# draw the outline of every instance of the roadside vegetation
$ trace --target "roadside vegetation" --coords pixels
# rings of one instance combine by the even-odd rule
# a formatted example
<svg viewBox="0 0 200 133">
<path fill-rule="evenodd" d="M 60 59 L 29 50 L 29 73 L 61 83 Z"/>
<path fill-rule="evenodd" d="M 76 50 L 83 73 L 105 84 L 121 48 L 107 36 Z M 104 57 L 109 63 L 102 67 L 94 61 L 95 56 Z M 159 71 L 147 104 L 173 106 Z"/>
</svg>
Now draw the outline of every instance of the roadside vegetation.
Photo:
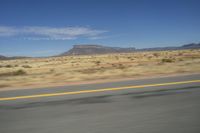
<svg viewBox="0 0 200 133">
<path fill-rule="evenodd" d="M 128 78 L 132 78 L 145 77 L 159 75 L 186 73 L 200 73 L 200 50 L 180 50 L 178 51 L 172 51 L 138 52 L 134 53 L 114 54 L 97 55 L 79 56 L 49 57 L 51 58 L 32 58 L 28 59 L 8 60 L 4 60 L 0 61 L 0 88 L 9 87 L 36 86 L 40 86 L 63 85 L 71 82 L 86 81 L 106 79 Z"/>
</svg>

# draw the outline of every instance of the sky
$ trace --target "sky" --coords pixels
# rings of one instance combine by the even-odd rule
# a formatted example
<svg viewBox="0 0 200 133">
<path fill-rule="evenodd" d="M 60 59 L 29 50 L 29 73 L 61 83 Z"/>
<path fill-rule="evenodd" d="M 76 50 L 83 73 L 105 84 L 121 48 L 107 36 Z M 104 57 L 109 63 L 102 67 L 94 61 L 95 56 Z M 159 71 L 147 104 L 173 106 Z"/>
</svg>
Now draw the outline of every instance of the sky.
<svg viewBox="0 0 200 133">
<path fill-rule="evenodd" d="M 66 51 L 73 47 L 76 44 L 98 44 L 108 46 L 146 48 L 153 47 L 176 46 L 191 43 L 196 43 L 200 42 L 200 0 L 0 0 L 0 55 L 11 56 L 31 56 L 35 57 L 56 55 Z"/>
</svg>

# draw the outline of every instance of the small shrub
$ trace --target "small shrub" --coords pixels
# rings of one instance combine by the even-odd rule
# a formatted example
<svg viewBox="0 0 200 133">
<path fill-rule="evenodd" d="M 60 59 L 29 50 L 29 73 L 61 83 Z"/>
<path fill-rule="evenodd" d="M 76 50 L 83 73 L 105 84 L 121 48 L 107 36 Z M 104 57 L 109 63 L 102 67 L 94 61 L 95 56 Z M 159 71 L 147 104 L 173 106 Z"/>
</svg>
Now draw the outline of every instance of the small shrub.
<svg viewBox="0 0 200 133">
<path fill-rule="evenodd" d="M 116 58 L 114 59 L 119 60 L 119 57 L 117 56 L 114 57 Z"/>
<path fill-rule="evenodd" d="M 16 76 L 23 75 L 27 74 L 26 71 L 25 71 L 21 69 L 13 72 L 0 73 L 0 77 L 2 77 L 7 76 L 5 77 L 10 76 Z"/>
<path fill-rule="evenodd" d="M 179 60 L 180 61 L 184 61 L 181 57 Z"/>
<path fill-rule="evenodd" d="M 178 56 L 182 56 L 184 54 L 182 53 L 178 53 Z"/>
<path fill-rule="evenodd" d="M 11 65 L 7 65 L 4 67 L 10 68 L 13 66 Z"/>
<path fill-rule="evenodd" d="M 51 74 L 52 73 L 55 72 L 55 69 L 50 69 Z"/>
<path fill-rule="evenodd" d="M 25 71 L 21 69 L 19 70 L 18 70 L 12 73 L 14 74 L 11 74 L 15 76 L 19 75 L 23 75 L 27 74 L 26 71 Z"/>
<path fill-rule="evenodd" d="M 123 64 L 119 64 L 117 68 L 120 69 L 125 69 L 125 66 Z"/>
<path fill-rule="evenodd" d="M 21 67 L 28 68 L 32 68 L 32 67 L 28 65 L 24 65 Z"/>
<path fill-rule="evenodd" d="M 157 57 L 161 55 L 158 53 L 153 53 L 153 56 Z"/>
<path fill-rule="evenodd" d="M 174 61 L 171 59 L 165 58 L 161 60 L 163 61 L 161 62 L 166 63 L 172 63 Z"/>
<path fill-rule="evenodd" d="M 112 67 L 116 67 L 116 64 L 112 64 L 111 63 Z"/>
<path fill-rule="evenodd" d="M 95 65 L 100 65 L 101 62 L 99 61 L 94 62 L 97 64 Z"/>
<path fill-rule="evenodd" d="M 153 57 L 152 56 L 148 56 L 147 59 L 152 59 Z"/>
</svg>

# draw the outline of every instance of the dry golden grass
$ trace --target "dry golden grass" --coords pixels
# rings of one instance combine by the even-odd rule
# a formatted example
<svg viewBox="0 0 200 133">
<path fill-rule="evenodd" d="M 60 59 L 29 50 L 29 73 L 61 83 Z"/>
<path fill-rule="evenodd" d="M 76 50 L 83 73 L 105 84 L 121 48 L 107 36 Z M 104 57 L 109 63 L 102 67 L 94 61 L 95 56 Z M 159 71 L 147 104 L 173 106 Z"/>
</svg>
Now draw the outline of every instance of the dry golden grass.
<svg viewBox="0 0 200 133">
<path fill-rule="evenodd" d="M 179 51 L 167 51 L 145 52 L 128 53 L 120 54 L 93 55 L 87 56 L 68 56 L 62 57 L 40 58 L 9 60 L 0 61 L 0 88 L 9 87 L 15 87 L 40 86 L 57 85 L 69 82 L 86 81 L 90 80 L 107 79 L 125 78 L 132 77 L 136 77 L 158 75 L 172 74 L 183 73 L 200 73 L 200 50 L 181 50 Z"/>
</svg>

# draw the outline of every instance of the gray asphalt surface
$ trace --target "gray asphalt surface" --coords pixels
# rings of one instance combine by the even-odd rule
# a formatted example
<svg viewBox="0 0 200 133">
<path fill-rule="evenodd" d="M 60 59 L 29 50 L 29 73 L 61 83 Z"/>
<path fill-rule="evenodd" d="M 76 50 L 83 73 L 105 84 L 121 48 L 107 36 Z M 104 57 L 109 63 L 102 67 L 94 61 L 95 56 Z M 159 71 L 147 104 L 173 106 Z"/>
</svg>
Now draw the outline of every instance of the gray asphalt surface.
<svg viewBox="0 0 200 133">
<path fill-rule="evenodd" d="M 118 91 L 114 91 L 84 94 L 60 96 L 48 97 L 42 98 L 24 99 L 9 101 L 0 101 L 0 133 L 60 133 L 200 133 L 200 83 L 190 83 L 188 84 L 174 85 L 158 87 L 137 88 Z M 124 86 L 149 84 L 200 79 L 200 75 L 190 75 L 188 76 L 182 76 L 163 78 L 159 78 L 118 82 L 90 85 L 69 86 L 57 88 L 46 88 L 26 90 L 8 91 L 0 92 L 0 97 L 5 97 L 23 95 L 27 95 L 44 93 L 48 93 L 94 89 Z"/>
</svg>

